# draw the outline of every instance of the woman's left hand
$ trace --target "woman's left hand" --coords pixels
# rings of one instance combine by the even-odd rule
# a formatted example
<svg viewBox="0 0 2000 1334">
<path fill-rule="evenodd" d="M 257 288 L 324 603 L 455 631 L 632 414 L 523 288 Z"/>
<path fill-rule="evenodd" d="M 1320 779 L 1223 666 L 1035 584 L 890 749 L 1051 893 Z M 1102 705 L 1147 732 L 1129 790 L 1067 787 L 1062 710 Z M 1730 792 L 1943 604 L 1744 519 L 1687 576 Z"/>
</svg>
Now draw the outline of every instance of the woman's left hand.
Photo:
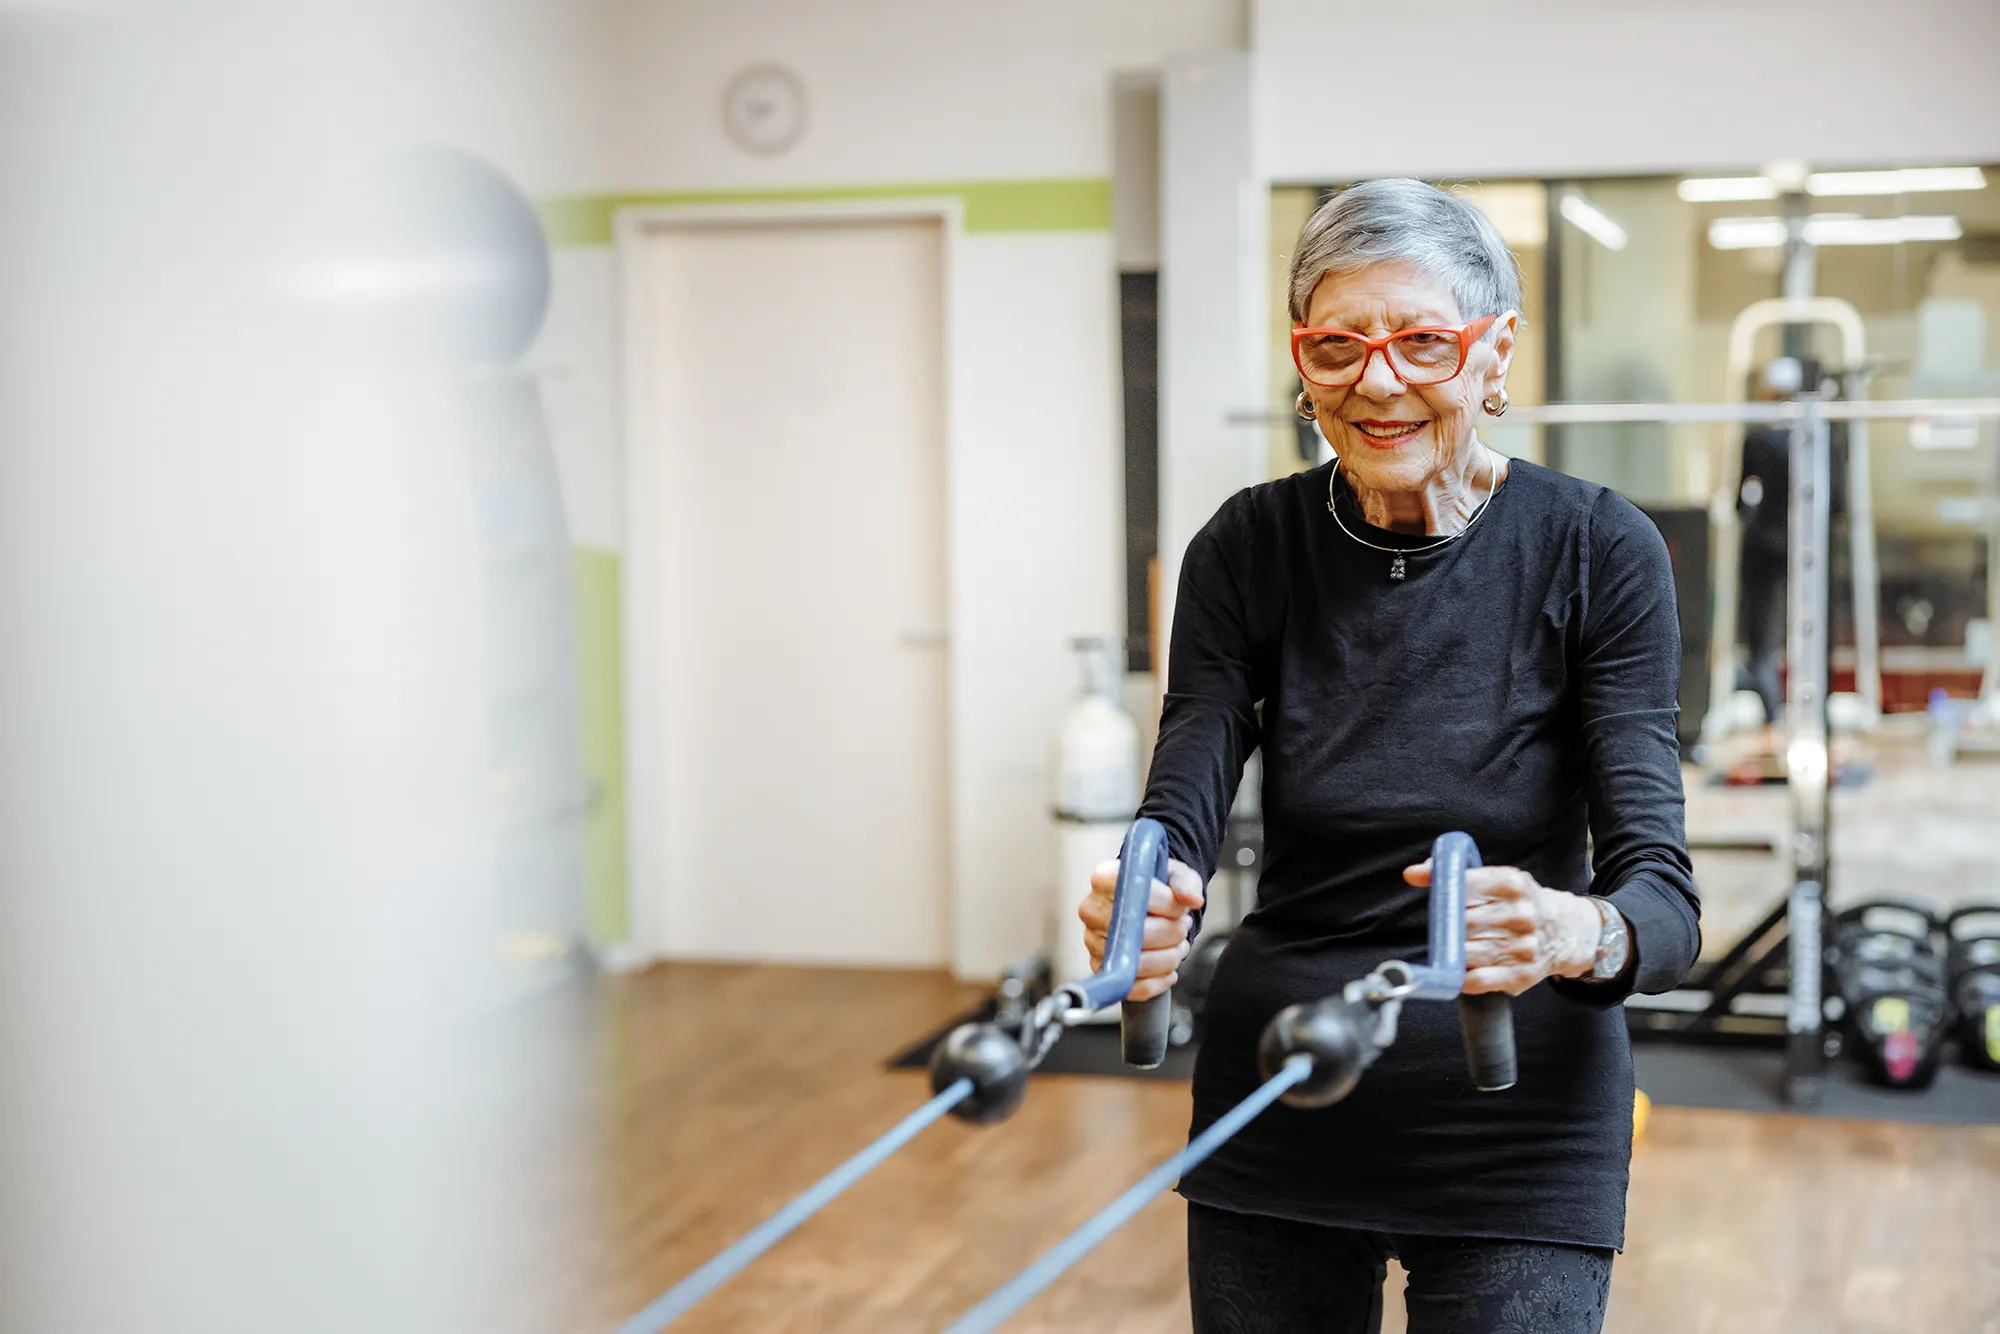
<svg viewBox="0 0 2000 1334">
<path fill-rule="evenodd" d="M 1593 971 L 1602 922 L 1597 909 L 1586 897 L 1542 886 L 1525 870 L 1504 866 L 1469 868 L 1466 873 L 1466 994 L 1500 992 L 1517 996 L 1548 977 L 1582 977 Z M 1429 860 L 1405 868 L 1404 880 L 1415 887 L 1428 888 L 1431 880 L 1431 864 Z"/>
</svg>

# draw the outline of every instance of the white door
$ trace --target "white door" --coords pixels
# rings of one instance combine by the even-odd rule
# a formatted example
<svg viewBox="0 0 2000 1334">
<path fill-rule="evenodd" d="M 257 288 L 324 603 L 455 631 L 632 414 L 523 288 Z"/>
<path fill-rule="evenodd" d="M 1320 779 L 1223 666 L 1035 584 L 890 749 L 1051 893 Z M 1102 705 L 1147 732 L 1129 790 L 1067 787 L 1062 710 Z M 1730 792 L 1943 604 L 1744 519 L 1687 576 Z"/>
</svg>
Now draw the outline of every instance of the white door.
<svg viewBox="0 0 2000 1334">
<path fill-rule="evenodd" d="M 646 234 L 636 277 L 644 339 L 634 396 L 655 465 L 634 472 L 652 491 L 647 606 L 656 623 L 651 679 L 627 681 L 628 694 L 647 690 L 654 794 L 633 818 L 652 822 L 664 950 L 669 956 L 934 966 L 948 959 L 942 229 L 936 221 L 856 221 L 659 226 Z"/>
</svg>

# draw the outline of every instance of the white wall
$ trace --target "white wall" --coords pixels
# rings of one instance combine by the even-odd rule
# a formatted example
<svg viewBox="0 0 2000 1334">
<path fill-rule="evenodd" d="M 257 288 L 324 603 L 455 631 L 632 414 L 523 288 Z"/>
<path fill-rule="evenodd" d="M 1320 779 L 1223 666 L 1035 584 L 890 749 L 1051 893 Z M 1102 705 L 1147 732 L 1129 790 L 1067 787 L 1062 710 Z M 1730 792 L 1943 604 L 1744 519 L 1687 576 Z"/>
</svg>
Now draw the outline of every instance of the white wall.
<svg viewBox="0 0 2000 1334">
<path fill-rule="evenodd" d="M 616 8 L 616 45 L 626 55 L 617 112 L 617 188 L 698 188 L 1108 175 L 1110 159 L 1110 73 L 1120 68 L 1157 66 L 1168 53 L 1243 46 L 1244 6 L 1239 0 L 1020 0 L 997 4 L 958 0 L 659 0 Z M 810 130 L 794 150 L 769 157 L 742 153 L 727 142 L 719 117 L 723 90 L 736 70 L 764 60 L 786 64 L 803 78 L 811 108 Z"/>
<path fill-rule="evenodd" d="M 379 7 L 326 3 L 341 39 L 370 26 L 371 59 L 357 68 L 351 83 L 358 101 L 369 103 L 368 90 L 395 81 L 422 81 L 434 107 L 424 131 L 434 141 L 479 154 L 501 167 L 533 195 L 595 188 L 615 171 L 613 71 L 618 55 L 613 0 L 518 0 L 501 8 L 454 0 L 417 0 Z"/>
<path fill-rule="evenodd" d="M 1374 176 L 1638 174 L 1759 165 L 1780 158 L 1858 165 L 2000 158 L 2000 7 L 1987 0 L 1906 0 L 1894 5 L 1843 0 L 1532 0 L 1499 6 L 1483 0 L 1434 0 L 1420 28 L 1399 5 L 1326 4 L 1323 0 L 1254 0 L 1262 170 L 1276 181 L 1310 183 Z M 1368 114 L 1352 125 L 1331 115 L 1334 100 L 1398 99 L 1419 90 L 1443 103 L 1440 116 Z M 1401 77 L 1413 60 L 1427 77 L 1415 90 Z"/>
<path fill-rule="evenodd" d="M 1115 264 L 1109 228 L 1063 231 L 972 231 L 954 239 L 951 275 L 950 456 L 954 966 L 965 975 L 989 975 L 1040 944 L 1053 877 L 1047 815 L 1049 747 L 1075 682 L 1066 640 L 1077 633 L 1117 631 L 1123 622 L 1122 471 Z M 891 0 L 756 0 L 727 6 L 676 1 L 606 7 L 604 42 L 612 52 L 605 145 L 592 154 L 595 185 L 554 187 L 626 194 L 720 190 L 834 189 L 951 182 L 1107 178 L 1111 171 L 1113 74 L 1157 67 L 1173 52 L 1241 46 L 1245 19 L 1241 0 L 1037 0 L 1000 6 Z M 572 529 L 579 544 L 622 550 L 616 262 L 602 247 L 560 252 L 551 319 L 530 361 L 544 374 Z M 811 128 L 793 150 L 767 158 L 733 148 L 721 123 L 722 90 L 737 69 L 766 60 L 792 66 L 807 87 Z"/>
</svg>

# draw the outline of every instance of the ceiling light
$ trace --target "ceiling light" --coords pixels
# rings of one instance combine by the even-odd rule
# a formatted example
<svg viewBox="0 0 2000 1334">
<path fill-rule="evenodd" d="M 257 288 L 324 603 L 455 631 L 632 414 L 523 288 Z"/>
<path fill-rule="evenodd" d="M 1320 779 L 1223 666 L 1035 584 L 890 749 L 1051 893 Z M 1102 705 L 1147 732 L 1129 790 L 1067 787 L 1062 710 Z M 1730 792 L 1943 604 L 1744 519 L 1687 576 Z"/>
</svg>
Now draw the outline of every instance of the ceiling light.
<svg viewBox="0 0 2000 1334">
<path fill-rule="evenodd" d="M 1980 190 L 1986 187 L 1984 174 L 1979 167 L 1932 167 L 1873 171 L 1821 172 L 1808 176 L 1805 188 L 1814 196 L 1891 195 L 1922 192 Z"/>
<path fill-rule="evenodd" d="M 1681 200 L 1688 202 L 1718 202 L 1774 199 L 1779 194 L 1775 183 L 1765 176 L 1744 176 L 1740 177 L 1688 178 L 1679 181 L 1677 191 Z"/>
<path fill-rule="evenodd" d="M 1805 222 L 1804 239 L 1815 246 L 1859 245 L 1955 240 L 1963 234 L 1956 216 L 1910 215 L 1892 218 L 1866 218 L 1850 214 L 1815 214 Z M 1780 247 L 1786 243 L 1787 221 L 1774 217 L 1740 218 L 1717 218 L 1708 225 L 1709 245 L 1722 250 Z"/>
<path fill-rule="evenodd" d="M 1785 243 L 1787 233 L 1784 220 L 1777 218 L 1719 218 L 1711 222 L 1708 229 L 1708 241 L 1713 248 L 1723 250 L 1780 247 Z"/>
<path fill-rule="evenodd" d="M 1984 190 L 1987 179 L 1979 167 L 1971 166 L 1809 173 L 1798 178 L 1806 191 L 1815 196 L 1892 195 L 1923 192 Z M 1677 193 L 1684 202 L 1722 202 L 1775 199 L 1792 179 L 1778 179 L 1779 169 L 1776 164 L 1764 175 L 1724 177 L 1689 177 L 1678 182 Z"/>
<path fill-rule="evenodd" d="M 1611 250 L 1623 250 L 1629 241 L 1626 230 L 1601 210 L 1578 194 L 1568 193 L 1561 198 L 1560 210 L 1563 217 L 1598 242 Z"/>
<path fill-rule="evenodd" d="M 1890 244 L 1903 242 L 1956 240 L 1963 234 L 1957 218 L 1949 216 L 1906 216 L 1894 218 L 1845 218 L 1816 216 L 1806 226 L 1806 239 L 1814 245 Z"/>
</svg>

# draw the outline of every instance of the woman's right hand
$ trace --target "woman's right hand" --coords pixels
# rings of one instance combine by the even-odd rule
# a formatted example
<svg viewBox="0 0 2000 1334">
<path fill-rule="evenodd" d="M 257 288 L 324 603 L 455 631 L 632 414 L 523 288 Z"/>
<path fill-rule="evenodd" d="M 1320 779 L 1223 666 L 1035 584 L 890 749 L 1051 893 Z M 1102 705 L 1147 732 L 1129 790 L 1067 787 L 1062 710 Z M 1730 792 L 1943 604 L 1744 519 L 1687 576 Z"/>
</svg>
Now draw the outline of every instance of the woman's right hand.
<svg viewBox="0 0 2000 1334">
<path fill-rule="evenodd" d="M 1203 906 L 1204 896 L 1200 876 L 1191 868 L 1176 860 L 1169 860 L 1167 881 L 1152 880 L 1136 983 L 1126 999 L 1142 1001 L 1167 992 L 1177 980 L 1177 966 L 1188 954 L 1193 911 Z M 1098 866 L 1092 874 L 1090 891 L 1078 908 L 1093 972 L 1101 968 L 1120 864 L 1113 859 Z"/>
</svg>

